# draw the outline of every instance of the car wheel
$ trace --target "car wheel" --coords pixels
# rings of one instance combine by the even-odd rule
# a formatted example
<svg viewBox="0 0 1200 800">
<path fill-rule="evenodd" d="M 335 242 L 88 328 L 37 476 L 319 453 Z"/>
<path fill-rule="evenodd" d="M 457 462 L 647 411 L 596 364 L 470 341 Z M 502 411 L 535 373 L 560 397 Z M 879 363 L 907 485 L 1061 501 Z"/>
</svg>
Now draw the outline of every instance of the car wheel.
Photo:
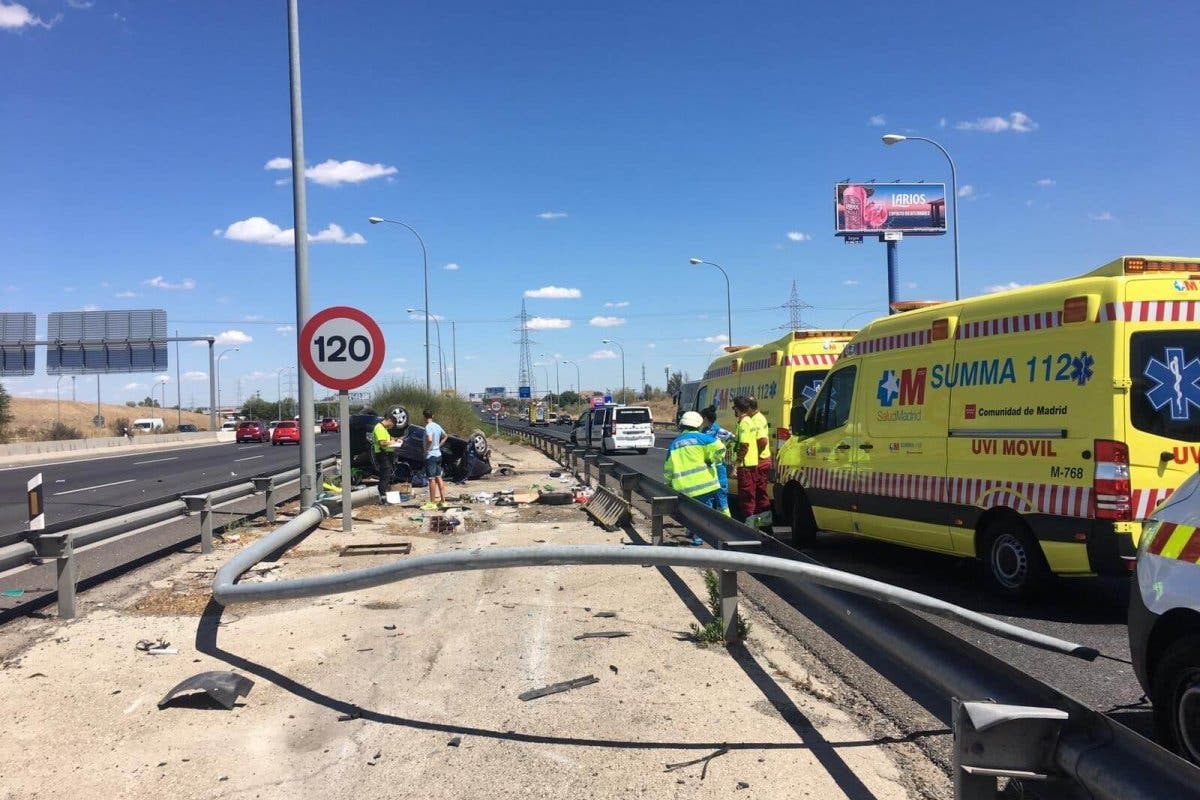
<svg viewBox="0 0 1200 800">
<path fill-rule="evenodd" d="M 1050 573 L 1039 545 L 1025 524 L 1014 517 L 1004 517 L 989 524 L 984 533 L 984 549 L 982 554 L 994 587 L 1002 594 L 1014 597 L 1026 598 L 1036 595 L 1045 585 L 1048 580 Z"/>
<path fill-rule="evenodd" d="M 803 491 L 795 487 L 790 494 L 791 543 L 794 547 L 805 548 L 813 546 L 816 541 L 817 525 L 810 505 Z"/>
<path fill-rule="evenodd" d="M 648 449 L 646 448 L 636 448 L 636 453 L 640 455 L 644 455 L 647 453 Z"/>
<path fill-rule="evenodd" d="M 489 452 L 489 447 L 486 436 L 482 430 L 477 429 L 470 434 L 469 442 L 473 445 L 476 455 L 481 458 L 486 458 Z"/>
<path fill-rule="evenodd" d="M 391 416 L 395 423 L 394 426 L 397 434 L 401 434 L 406 431 L 410 423 L 408 410 L 402 405 L 397 405 L 390 408 L 387 416 Z"/>
<path fill-rule="evenodd" d="M 1173 642 L 1162 655 L 1151 679 L 1150 696 L 1152 702 L 1156 738 L 1161 744 L 1194 763 L 1200 764 L 1200 636 L 1188 635 Z"/>
</svg>

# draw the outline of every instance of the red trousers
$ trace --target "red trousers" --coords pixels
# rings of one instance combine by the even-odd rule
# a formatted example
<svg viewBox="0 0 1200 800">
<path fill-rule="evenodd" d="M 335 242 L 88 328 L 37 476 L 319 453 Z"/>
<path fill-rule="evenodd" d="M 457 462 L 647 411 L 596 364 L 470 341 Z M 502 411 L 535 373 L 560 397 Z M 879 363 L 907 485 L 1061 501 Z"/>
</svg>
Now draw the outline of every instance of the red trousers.
<svg viewBox="0 0 1200 800">
<path fill-rule="evenodd" d="M 739 467 L 737 471 L 738 490 L 737 490 L 739 505 L 743 516 L 750 516 L 770 509 L 770 502 L 767 496 L 767 472 L 757 467 Z"/>
</svg>

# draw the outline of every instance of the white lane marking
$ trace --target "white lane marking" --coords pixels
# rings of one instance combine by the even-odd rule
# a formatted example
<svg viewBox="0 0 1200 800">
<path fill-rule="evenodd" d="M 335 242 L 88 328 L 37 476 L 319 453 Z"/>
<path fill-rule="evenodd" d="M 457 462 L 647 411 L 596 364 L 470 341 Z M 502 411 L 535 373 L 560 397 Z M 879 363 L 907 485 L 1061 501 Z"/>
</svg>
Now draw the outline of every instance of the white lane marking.
<svg viewBox="0 0 1200 800">
<path fill-rule="evenodd" d="M 61 461 L 32 464 L 17 464 L 0 467 L 0 472 L 19 470 L 34 470 L 86 462 L 101 461 L 137 457 L 138 453 L 122 453 L 120 454 L 105 455 L 94 457 L 81 457 L 73 461 L 65 459 Z M 208 449 L 214 447 L 225 447 L 227 443 L 222 442 L 206 445 L 194 445 L 186 447 L 188 451 Z M 91 451 L 80 451 L 81 456 L 85 456 Z"/>
<path fill-rule="evenodd" d="M 168 461 L 177 460 L 178 456 L 174 457 L 169 457 L 135 462 L 131 462 L 133 466 L 141 465 L 164 462 Z"/>
<path fill-rule="evenodd" d="M 235 462 L 239 462 L 243 461 L 256 459 L 265 457 L 261 454 L 258 455 L 234 459 Z"/>
<path fill-rule="evenodd" d="M 75 489 L 54 493 L 54 496 L 68 495 L 73 493 L 105 488 L 135 481 L 137 479 L 128 479 L 94 486 Z"/>
</svg>

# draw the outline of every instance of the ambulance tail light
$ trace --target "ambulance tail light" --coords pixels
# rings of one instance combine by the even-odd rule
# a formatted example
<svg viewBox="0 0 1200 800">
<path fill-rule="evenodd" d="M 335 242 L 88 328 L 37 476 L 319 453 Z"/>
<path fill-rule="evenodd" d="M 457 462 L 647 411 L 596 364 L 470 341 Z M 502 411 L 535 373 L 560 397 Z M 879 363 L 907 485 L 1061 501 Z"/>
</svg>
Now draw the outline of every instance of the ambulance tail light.
<svg viewBox="0 0 1200 800">
<path fill-rule="evenodd" d="M 1108 440 L 1094 440 L 1095 467 L 1093 489 L 1093 518 L 1120 521 L 1132 520 L 1132 509 L 1131 488 L 1129 476 L 1129 457 L 1128 446 L 1123 442 Z"/>
</svg>

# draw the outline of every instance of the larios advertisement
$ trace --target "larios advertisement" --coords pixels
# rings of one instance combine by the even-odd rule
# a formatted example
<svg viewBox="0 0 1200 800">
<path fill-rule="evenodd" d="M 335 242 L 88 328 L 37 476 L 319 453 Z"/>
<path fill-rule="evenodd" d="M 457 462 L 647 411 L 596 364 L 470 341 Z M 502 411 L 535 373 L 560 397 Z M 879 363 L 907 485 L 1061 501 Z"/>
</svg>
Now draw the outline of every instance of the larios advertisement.
<svg viewBox="0 0 1200 800">
<path fill-rule="evenodd" d="M 898 231 L 911 234 L 928 235 L 944 234 L 947 230 L 945 207 L 945 184 L 909 183 L 871 184 L 853 183 L 837 183 L 835 187 L 836 213 L 835 225 L 837 234 L 867 234 L 888 231 Z"/>
</svg>

